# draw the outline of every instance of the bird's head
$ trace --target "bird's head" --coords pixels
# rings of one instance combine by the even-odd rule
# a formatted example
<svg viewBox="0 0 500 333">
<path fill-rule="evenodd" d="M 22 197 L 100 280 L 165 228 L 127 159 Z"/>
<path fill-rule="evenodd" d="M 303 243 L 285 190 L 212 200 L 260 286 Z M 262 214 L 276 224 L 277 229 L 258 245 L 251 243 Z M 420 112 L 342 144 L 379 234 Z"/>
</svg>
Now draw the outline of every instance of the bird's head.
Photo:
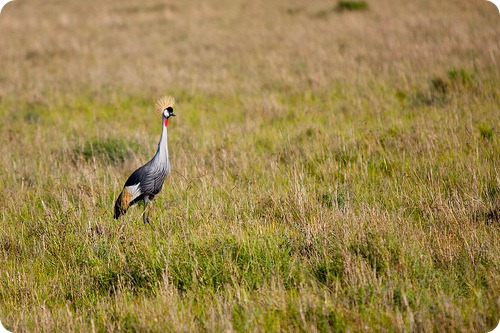
<svg viewBox="0 0 500 333">
<path fill-rule="evenodd" d="M 175 103 L 175 99 L 171 96 L 167 95 L 162 97 L 156 102 L 156 109 L 157 113 L 162 115 L 162 118 L 165 126 L 168 126 L 168 121 L 171 116 L 176 116 L 173 111 L 173 106 Z"/>
</svg>

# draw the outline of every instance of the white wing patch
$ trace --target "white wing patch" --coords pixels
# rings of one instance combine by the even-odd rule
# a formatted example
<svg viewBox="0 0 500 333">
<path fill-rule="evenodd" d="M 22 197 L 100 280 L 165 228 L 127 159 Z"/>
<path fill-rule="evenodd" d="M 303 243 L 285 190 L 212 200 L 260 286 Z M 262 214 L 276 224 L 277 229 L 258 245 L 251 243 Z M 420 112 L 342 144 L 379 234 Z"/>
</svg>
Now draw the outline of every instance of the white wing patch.
<svg viewBox="0 0 500 333">
<path fill-rule="evenodd" d="M 140 184 L 140 183 L 130 186 L 127 186 L 126 189 L 130 192 L 131 196 L 130 201 L 131 202 L 141 195 Z"/>
</svg>

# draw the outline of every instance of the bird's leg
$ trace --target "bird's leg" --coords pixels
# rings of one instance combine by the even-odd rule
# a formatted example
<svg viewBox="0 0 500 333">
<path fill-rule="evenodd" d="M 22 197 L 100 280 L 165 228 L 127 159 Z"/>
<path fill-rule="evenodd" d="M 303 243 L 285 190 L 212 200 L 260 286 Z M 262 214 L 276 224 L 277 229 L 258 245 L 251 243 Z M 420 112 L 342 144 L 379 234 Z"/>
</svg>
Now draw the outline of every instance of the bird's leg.
<svg viewBox="0 0 500 333">
<path fill-rule="evenodd" d="M 144 201 L 144 210 L 142 216 L 143 214 L 143 220 L 144 224 L 149 223 L 149 216 L 148 218 L 149 212 L 149 208 L 148 210 L 149 202 L 150 201 L 148 197 L 149 196 L 144 196 L 143 203 Z"/>
</svg>

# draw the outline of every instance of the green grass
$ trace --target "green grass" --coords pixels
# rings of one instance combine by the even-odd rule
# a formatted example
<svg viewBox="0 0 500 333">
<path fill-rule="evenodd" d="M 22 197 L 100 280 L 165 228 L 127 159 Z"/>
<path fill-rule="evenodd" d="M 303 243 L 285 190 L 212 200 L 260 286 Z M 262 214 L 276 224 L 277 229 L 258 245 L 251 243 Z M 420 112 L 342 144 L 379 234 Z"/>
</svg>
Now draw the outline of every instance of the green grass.
<svg viewBox="0 0 500 333">
<path fill-rule="evenodd" d="M 54 9 L 69 8 L 63 17 L 43 7 L 40 12 L 74 31 L 76 40 L 66 45 L 65 29 L 48 39 L 49 51 L 41 44 L 21 44 L 23 39 L 10 38 L 0 55 L 8 64 L 0 81 L 0 190 L 0 318 L 11 331 L 159 331 L 303 331 L 335 332 L 354 331 L 489 331 L 498 323 L 500 283 L 500 174 L 498 70 L 488 52 L 495 52 L 486 29 L 468 11 L 434 11 L 443 22 L 456 21 L 454 15 L 463 15 L 473 46 L 446 39 L 450 29 L 438 30 L 426 19 L 434 9 L 421 5 L 409 20 L 403 5 L 390 7 L 370 3 L 370 9 L 353 16 L 330 13 L 320 21 L 312 14 L 324 10 L 322 2 L 287 10 L 288 3 L 268 4 L 258 23 L 252 20 L 253 6 L 229 3 L 222 9 L 211 3 L 206 7 L 186 4 L 137 6 L 108 3 L 91 15 L 70 1 L 66 7 L 54 2 Z M 152 206 L 150 226 L 142 223 L 140 207 L 133 207 L 118 221 L 112 219 L 113 204 L 129 174 L 153 156 L 162 126 L 153 109 L 155 99 L 165 92 L 176 96 L 175 117 L 169 124 L 169 149 L 173 171 Z M 75 14 L 107 28 L 100 38 L 119 40 L 141 50 L 141 55 L 128 46 L 114 50 L 85 35 L 82 21 L 69 19 Z M 373 29 L 394 29 L 383 38 L 342 29 L 352 20 L 362 20 Z M 17 52 L 30 55 L 25 62 L 52 54 L 25 74 L 11 55 Z M 143 34 L 170 21 L 175 13 L 178 33 Z M 113 60 L 128 66 L 130 59 L 147 66 L 114 71 Z M 22 8 L 4 19 L 15 27 L 23 21 Z M 408 52 L 403 41 L 412 37 L 421 47 Z M 380 16 L 392 18 L 391 25 L 380 28 Z M 384 53 L 386 37 L 395 54 Z M 72 57 L 73 47 L 81 51 L 81 57 Z M 420 29 L 408 30 L 407 24 L 418 24 Z M 162 38 L 177 41 L 163 46 Z M 389 57 L 396 67 L 385 67 Z M 316 32 L 339 31 L 333 35 Z M 250 41 L 239 45 L 237 38 Z M 235 36 L 223 34 L 228 28 Z M 253 26 L 255 35 L 246 33 Z"/>
<path fill-rule="evenodd" d="M 363 1 L 338 1 L 337 7 L 339 11 L 346 10 L 353 11 L 364 10 L 368 8 L 368 6 L 367 2 Z"/>
<path fill-rule="evenodd" d="M 467 119 L 487 119 L 491 114 L 471 114 L 468 107 L 452 111 L 447 105 L 429 110 L 427 105 L 404 109 L 396 99 L 377 115 L 388 120 L 388 129 L 373 118 L 368 106 L 353 110 L 336 132 L 330 131 L 337 118 L 323 116 L 328 95 L 312 94 L 318 102 L 308 103 L 308 115 L 293 107 L 298 97 L 283 95 L 283 114 L 266 120 L 263 110 L 246 107 L 230 98 L 205 96 L 206 105 L 218 105 L 219 112 L 208 117 L 201 112 L 205 129 L 193 132 L 191 123 L 199 123 L 189 97 L 170 128 L 170 141 L 174 171 L 154 205 L 152 226 L 141 224 L 138 209 L 133 209 L 118 223 L 111 219 L 112 203 L 128 173 L 153 153 L 156 136 L 151 136 L 147 153 L 137 149 L 138 143 L 129 143 L 94 133 L 84 140 L 76 136 L 61 147 L 65 134 L 52 132 L 65 122 L 69 127 L 81 121 L 52 116 L 52 125 L 37 128 L 37 136 L 55 137 L 53 143 L 33 149 L 26 140 L 24 151 L 38 163 L 18 164 L 3 179 L 5 206 L 2 221 L 2 306 L 5 323 L 14 322 L 27 329 L 43 323 L 52 329 L 83 328 L 92 321 L 99 330 L 181 329 L 245 331 L 249 329 L 342 331 L 363 322 L 374 328 L 392 327 L 429 329 L 442 320 L 452 327 L 459 321 L 470 327 L 492 327 L 497 311 L 494 294 L 497 289 L 497 228 L 498 176 L 495 167 L 499 154 L 497 136 L 485 137 L 479 124 L 475 132 L 460 124 Z M 452 96 L 449 104 L 475 104 L 473 94 Z M 233 125 L 221 135 L 215 137 L 210 130 L 225 122 Z M 13 319 L 20 306 L 34 312 L 20 321 Z M 363 127 L 348 136 L 346 130 L 365 117 Z M 80 156 L 93 158 L 74 158 L 75 148 L 84 146 Z M 25 117 L 8 126 L 20 127 Z M 3 103 L 4 116 L 13 117 Z M 447 118 L 446 126 L 433 120 Z M 243 116 L 237 116 L 237 106 L 242 107 Z M 114 120 L 102 123 L 114 128 Z M 80 321 L 71 323 L 69 313 Z M 43 112 L 37 121 L 46 122 Z M 96 103 L 96 110 L 107 107 Z M 4 159 L 3 171 L 9 166 Z"/>
</svg>

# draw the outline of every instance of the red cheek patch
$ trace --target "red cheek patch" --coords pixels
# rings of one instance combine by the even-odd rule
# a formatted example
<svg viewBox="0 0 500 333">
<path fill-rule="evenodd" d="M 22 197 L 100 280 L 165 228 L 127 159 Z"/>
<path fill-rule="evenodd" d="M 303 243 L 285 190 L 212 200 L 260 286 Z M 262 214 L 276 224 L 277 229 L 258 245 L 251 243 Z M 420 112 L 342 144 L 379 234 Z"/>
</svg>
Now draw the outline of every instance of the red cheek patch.
<svg viewBox="0 0 500 333">
<path fill-rule="evenodd" d="M 165 118 L 164 122 L 165 126 L 168 126 L 168 118 Z"/>
</svg>

